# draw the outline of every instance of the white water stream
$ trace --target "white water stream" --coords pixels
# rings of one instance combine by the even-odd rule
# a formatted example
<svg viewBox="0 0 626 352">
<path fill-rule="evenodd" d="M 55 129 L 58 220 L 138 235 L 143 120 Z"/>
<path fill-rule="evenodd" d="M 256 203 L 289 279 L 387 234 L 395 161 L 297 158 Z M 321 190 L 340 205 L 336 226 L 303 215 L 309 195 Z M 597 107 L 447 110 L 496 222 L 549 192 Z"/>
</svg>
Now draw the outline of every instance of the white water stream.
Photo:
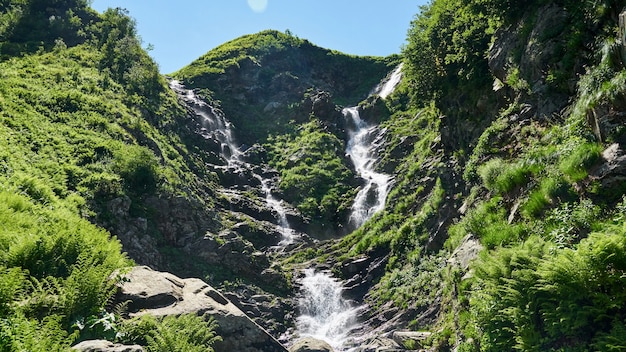
<svg viewBox="0 0 626 352">
<path fill-rule="evenodd" d="M 232 123 L 226 119 L 223 113 L 208 104 L 199 97 L 192 90 L 186 89 L 177 79 L 170 81 L 170 88 L 186 101 L 193 109 L 196 114 L 201 117 L 204 124 L 201 133 L 206 138 L 212 138 L 216 140 L 220 143 L 220 154 L 226 161 L 229 168 L 236 169 L 252 169 L 249 164 L 241 160 L 242 152 L 236 142 L 232 128 Z M 272 194 L 269 179 L 264 178 L 260 175 L 254 173 L 254 177 L 260 181 L 265 198 L 266 204 L 277 214 L 277 228 L 283 237 L 277 246 L 282 249 L 287 245 L 293 243 L 296 238 L 295 232 L 291 228 L 288 222 L 286 214 L 287 212 L 281 201 L 275 198 Z"/>
<path fill-rule="evenodd" d="M 331 277 L 329 273 L 321 272 L 316 272 L 312 269 L 306 269 L 301 284 L 302 297 L 300 301 L 300 308 L 301 314 L 297 320 L 297 328 L 300 336 L 308 336 L 328 342 L 338 352 L 345 351 L 350 338 L 350 332 L 357 327 L 357 316 L 361 307 L 354 307 L 342 297 L 342 283 Z M 351 159 L 358 175 L 365 180 L 365 184 L 358 193 L 352 206 L 352 210 L 349 221 L 355 228 L 359 227 L 373 215 L 384 208 L 391 177 L 376 171 L 375 166 L 378 157 L 376 151 L 382 142 L 382 131 L 376 126 L 369 125 L 361 119 L 357 106 L 343 109 L 344 118 L 349 119 L 348 138 L 346 153 Z M 372 94 L 376 94 L 384 99 L 391 94 L 400 81 L 402 65 L 399 65 L 382 84 L 376 87 Z"/>
<path fill-rule="evenodd" d="M 375 171 L 375 162 L 377 161 L 376 148 L 382 141 L 382 137 L 380 129 L 376 126 L 370 126 L 361 119 L 357 107 L 344 108 L 343 113 L 346 118 L 351 120 L 354 128 L 348 132 L 350 138 L 347 144 L 346 153 L 351 159 L 358 175 L 366 182 L 357 194 L 354 201 L 349 221 L 355 228 L 359 227 L 373 215 L 384 208 L 387 195 L 390 176 Z"/>
<path fill-rule="evenodd" d="M 387 79 L 377 86 L 371 94 L 380 96 L 382 99 L 386 99 L 395 89 L 400 82 L 402 77 L 402 71 L 403 63 L 400 63 L 392 72 Z"/>
<path fill-rule="evenodd" d="M 296 325 L 301 336 L 307 336 L 326 341 L 337 351 L 343 351 L 343 347 L 349 336 L 349 332 L 356 327 L 356 318 L 359 307 L 352 307 L 342 296 L 342 283 L 331 277 L 329 273 L 317 272 L 312 269 L 305 269 L 305 276 L 302 280 L 302 297 L 299 302 L 301 315 L 297 319 Z"/>
</svg>

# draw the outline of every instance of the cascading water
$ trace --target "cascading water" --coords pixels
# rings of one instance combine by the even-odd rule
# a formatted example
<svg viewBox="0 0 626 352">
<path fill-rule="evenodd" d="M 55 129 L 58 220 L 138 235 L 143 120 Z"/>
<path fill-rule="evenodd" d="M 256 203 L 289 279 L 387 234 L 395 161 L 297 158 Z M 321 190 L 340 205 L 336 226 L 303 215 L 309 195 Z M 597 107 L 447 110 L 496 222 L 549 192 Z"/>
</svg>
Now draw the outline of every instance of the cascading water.
<svg viewBox="0 0 626 352">
<path fill-rule="evenodd" d="M 278 244 L 278 248 L 283 248 L 288 245 L 294 242 L 296 238 L 296 236 L 288 221 L 286 214 L 286 209 L 282 206 L 282 202 L 274 197 L 271 192 L 268 179 L 261 179 L 262 189 L 266 196 L 265 202 L 275 211 L 278 216 L 278 228 L 282 236 L 282 240 Z"/>
<path fill-rule="evenodd" d="M 357 313 L 362 308 L 351 306 L 342 296 L 342 284 L 326 273 L 320 272 L 316 273 L 313 269 L 306 269 L 302 281 L 302 297 L 300 301 L 301 316 L 297 320 L 299 335 L 309 336 L 326 341 L 337 351 L 344 351 L 351 330 L 355 328 Z M 365 180 L 365 184 L 355 198 L 349 221 L 355 228 L 359 227 L 373 215 L 384 208 L 391 177 L 375 171 L 375 165 L 377 158 L 376 151 L 382 142 L 382 132 L 378 126 L 371 126 L 362 120 L 357 107 L 350 107 L 343 110 L 344 117 L 349 120 L 348 134 L 349 138 L 345 153 L 349 155 L 359 176 Z M 384 84 L 379 85 L 373 93 L 384 99 L 391 94 L 401 79 L 401 64 L 391 74 Z"/>
<path fill-rule="evenodd" d="M 358 175 L 365 181 L 364 185 L 356 195 L 349 221 L 355 228 L 359 227 L 373 215 L 384 208 L 386 198 L 388 191 L 390 176 L 376 172 L 374 168 L 376 160 L 376 147 L 380 145 L 382 135 L 380 129 L 376 126 L 370 126 L 361 119 L 357 107 L 344 108 L 343 113 L 346 118 L 350 120 L 354 128 L 348 130 L 349 140 L 347 144 L 346 153 L 351 159 Z"/>
<path fill-rule="evenodd" d="M 342 296 L 342 286 L 340 282 L 334 279 L 328 273 L 316 272 L 312 269 L 305 269 L 305 275 L 301 283 L 303 296 L 300 300 L 300 308 L 301 314 L 297 319 L 297 327 L 301 336 L 307 336 L 326 341 L 337 351 L 342 351 L 351 329 L 355 328 L 357 313 L 360 307 L 352 307 Z"/>
<path fill-rule="evenodd" d="M 202 118 L 204 124 L 201 132 L 202 136 L 208 139 L 212 138 L 220 143 L 220 154 L 226 161 L 229 168 L 236 169 L 252 169 L 249 164 L 241 160 L 242 153 L 238 145 L 235 140 L 231 122 L 226 119 L 223 113 L 206 103 L 191 90 L 185 88 L 182 83 L 176 80 L 170 80 L 170 88 L 186 101 L 192 108 L 195 113 Z M 262 191 L 265 195 L 266 204 L 276 213 L 278 222 L 277 226 L 282 238 L 278 245 L 281 248 L 289 244 L 293 243 L 296 237 L 288 222 L 286 214 L 287 212 L 281 201 L 275 198 L 272 194 L 269 180 L 257 174 L 253 174 L 260 182 Z"/>
<path fill-rule="evenodd" d="M 402 71 L 403 63 L 402 63 L 396 67 L 387 80 L 377 86 L 372 94 L 379 95 L 382 99 L 386 99 L 395 89 L 400 82 L 402 77 Z"/>
<path fill-rule="evenodd" d="M 193 109 L 195 113 L 203 119 L 204 124 L 201 133 L 204 138 L 212 138 L 220 143 L 220 151 L 222 156 L 227 162 L 229 166 L 235 166 L 241 163 L 240 158 L 241 152 L 235 141 L 232 130 L 232 124 L 226 119 L 224 115 L 198 97 L 193 91 L 186 89 L 177 79 L 170 81 L 170 88 L 185 100 Z"/>
</svg>

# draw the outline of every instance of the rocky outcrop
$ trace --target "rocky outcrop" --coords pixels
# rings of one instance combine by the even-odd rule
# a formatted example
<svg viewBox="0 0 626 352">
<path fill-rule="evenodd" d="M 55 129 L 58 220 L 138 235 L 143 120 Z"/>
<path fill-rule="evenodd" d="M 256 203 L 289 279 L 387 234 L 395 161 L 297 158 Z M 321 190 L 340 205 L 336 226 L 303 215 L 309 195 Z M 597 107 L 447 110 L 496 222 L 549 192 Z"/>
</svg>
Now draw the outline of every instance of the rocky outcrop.
<svg viewBox="0 0 626 352">
<path fill-rule="evenodd" d="M 324 341 L 320 340 L 310 337 L 306 337 L 296 342 L 293 346 L 289 348 L 289 352 L 334 352 L 334 350 L 329 344 Z"/>
<path fill-rule="evenodd" d="M 129 313 L 131 317 L 150 314 L 158 317 L 191 313 L 211 317 L 218 323 L 217 334 L 222 337 L 223 341 L 215 343 L 214 348 L 216 352 L 229 352 L 233 351 L 250 352 L 283 352 L 287 350 L 277 341 L 219 292 L 199 279 L 182 279 L 170 273 L 154 271 L 144 266 L 139 266 L 122 275 L 124 279 L 119 285 L 119 290 L 115 298 L 117 303 L 128 302 Z"/>
<path fill-rule="evenodd" d="M 553 67 L 558 67 L 561 63 L 555 62 L 555 58 L 562 57 L 563 43 L 570 39 L 563 35 L 563 29 L 568 25 L 568 15 L 566 9 L 554 4 L 548 4 L 539 9 L 536 16 L 528 15 L 521 19 L 517 25 L 512 28 L 503 28 L 497 34 L 488 54 L 488 62 L 491 73 L 500 81 L 493 85 L 496 91 L 507 82 L 511 74 L 516 70 L 519 78 L 525 81 L 526 90 L 533 93 L 525 99 L 534 106 L 539 117 L 548 117 L 552 114 L 559 112 L 568 103 L 568 95 L 549 85 L 547 73 Z M 524 89 L 520 89 L 520 94 L 525 94 Z M 514 53 L 519 53 L 519 57 L 513 57 Z M 529 26 L 533 27 L 531 31 L 526 31 Z M 574 90 L 576 86 L 572 86 L 567 89 Z"/>
<path fill-rule="evenodd" d="M 589 178 L 589 182 L 599 182 L 602 189 L 607 190 L 615 189 L 619 187 L 624 187 L 624 181 L 626 181 L 626 153 L 620 145 L 615 142 L 602 152 L 602 163 L 590 171 Z"/>
<path fill-rule="evenodd" d="M 87 340 L 89 341 L 84 341 L 72 347 L 72 350 L 84 352 L 144 352 L 143 346 L 135 345 L 125 345 L 117 344 L 110 342 L 106 340 Z"/>
<path fill-rule="evenodd" d="M 216 215 L 203 204 L 198 201 L 183 197 L 159 196 L 150 196 L 141 203 L 150 206 L 150 217 L 134 216 L 131 210 L 133 206 L 132 201 L 128 196 L 122 196 L 108 201 L 106 206 L 109 217 L 102 225 L 121 241 L 125 251 L 129 254 L 130 258 L 141 264 L 164 270 L 168 269 L 167 263 L 160 251 L 160 249 L 164 244 L 171 247 L 182 248 L 202 238 L 207 230 L 215 228 L 217 224 Z M 152 234 L 156 231 L 163 236 L 159 242 Z"/>
<path fill-rule="evenodd" d="M 393 340 L 402 346 L 409 346 L 413 349 L 419 348 L 423 348 L 424 342 L 426 340 L 433 334 L 429 332 L 409 331 L 394 331 L 392 335 Z"/>
</svg>

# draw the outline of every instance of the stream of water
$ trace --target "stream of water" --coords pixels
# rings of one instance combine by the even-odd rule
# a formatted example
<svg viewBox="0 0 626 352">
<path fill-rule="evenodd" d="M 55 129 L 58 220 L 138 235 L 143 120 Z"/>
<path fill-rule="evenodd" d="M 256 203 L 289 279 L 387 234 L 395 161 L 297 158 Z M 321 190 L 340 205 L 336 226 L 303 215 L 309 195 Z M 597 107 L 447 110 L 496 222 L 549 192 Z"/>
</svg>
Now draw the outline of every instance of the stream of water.
<svg viewBox="0 0 626 352">
<path fill-rule="evenodd" d="M 299 301 L 300 315 L 297 319 L 297 336 L 307 336 L 326 341 L 337 351 L 346 351 L 345 346 L 350 337 L 350 333 L 356 326 L 358 312 L 362 307 L 355 307 L 342 297 L 343 288 L 341 282 L 335 279 L 328 272 L 316 272 L 313 268 L 304 270 L 304 277 L 301 282 L 301 297 Z M 349 123 L 346 153 L 351 159 L 358 175 L 365 181 L 355 198 L 349 221 L 354 228 L 358 228 L 373 215 L 384 208 L 391 176 L 376 172 L 375 167 L 377 159 L 376 151 L 382 141 L 382 131 L 376 126 L 369 125 L 361 119 L 357 106 L 343 109 L 343 113 Z M 241 159 L 242 153 L 234 138 L 231 124 L 220 111 L 215 109 L 198 97 L 192 90 L 187 90 L 179 81 L 170 81 L 171 88 L 191 106 L 196 114 L 201 117 L 206 124 L 201 132 L 205 138 L 212 138 L 221 143 L 220 153 L 230 168 L 240 168 L 253 169 Z M 260 181 L 266 204 L 277 214 L 277 226 L 283 237 L 278 246 L 283 248 L 294 241 L 296 237 L 287 220 L 286 210 L 281 201 L 271 194 L 270 180 L 254 174 Z M 384 99 L 391 94 L 401 79 L 401 64 L 380 84 L 372 92 Z"/>
<path fill-rule="evenodd" d="M 359 227 L 366 221 L 376 213 L 384 208 L 385 202 L 387 195 L 390 176 L 375 171 L 375 164 L 377 160 L 376 149 L 382 141 L 382 134 L 380 130 L 377 126 L 370 126 L 364 122 L 361 118 L 357 107 L 344 108 L 343 113 L 346 118 L 350 119 L 354 128 L 348 130 L 349 140 L 347 144 L 346 153 L 351 159 L 358 175 L 366 182 L 356 195 L 349 220 L 350 224 L 355 228 Z"/>
<path fill-rule="evenodd" d="M 326 341 L 337 351 L 342 351 L 351 330 L 356 327 L 356 318 L 359 307 L 352 307 L 342 296 L 343 289 L 342 283 L 335 279 L 325 272 L 316 272 L 312 269 L 306 269 L 301 284 L 302 296 L 299 303 L 301 315 L 297 319 L 297 327 L 301 336 L 307 336 Z"/>
<path fill-rule="evenodd" d="M 202 118 L 203 124 L 201 132 L 202 136 L 206 138 L 212 138 L 220 143 L 220 155 L 226 162 L 229 168 L 234 170 L 241 169 L 252 170 L 252 167 L 241 159 L 242 152 L 235 139 L 231 122 L 227 120 L 223 113 L 205 102 L 191 90 L 185 88 L 182 83 L 176 80 L 172 80 L 169 87 L 191 107 L 196 115 Z M 286 214 L 287 212 L 281 201 L 275 198 L 272 193 L 269 179 L 264 178 L 260 175 L 253 173 L 255 178 L 259 180 L 261 184 L 261 189 L 265 196 L 265 201 L 268 206 L 276 214 L 277 220 L 277 228 L 283 237 L 277 246 L 282 249 L 289 244 L 293 243 L 296 238 L 295 232 L 291 228 L 288 222 Z"/>
</svg>

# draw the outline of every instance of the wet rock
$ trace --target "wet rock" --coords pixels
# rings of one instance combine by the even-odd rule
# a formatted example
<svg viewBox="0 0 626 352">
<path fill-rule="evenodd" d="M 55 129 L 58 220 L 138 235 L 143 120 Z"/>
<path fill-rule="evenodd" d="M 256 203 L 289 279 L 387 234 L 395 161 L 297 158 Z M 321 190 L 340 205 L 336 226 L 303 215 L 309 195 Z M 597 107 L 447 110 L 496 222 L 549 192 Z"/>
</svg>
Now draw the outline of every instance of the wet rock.
<svg viewBox="0 0 626 352">
<path fill-rule="evenodd" d="M 380 336 L 375 336 L 364 341 L 359 344 L 353 351 L 360 352 L 385 352 L 402 351 L 406 351 L 397 342 L 392 339 L 386 337 Z"/>
<path fill-rule="evenodd" d="M 289 348 L 289 352 L 334 352 L 334 350 L 329 344 L 324 341 L 320 340 L 310 337 L 306 337 L 296 342 L 293 346 Z"/>
<path fill-rule="evenodd" d="M 104 340 L 87 340 L 89 341 L 84 341 L 72 347 L 72 350 L 84 352 L 144 352 L 143 346 L 135 345 L 127 345 L 115 344 L 111 342 Z"/>
<path fill-rule="evenodd" d="M 376 280 L 384 273 L 385 267 L 389 259 L 389 255 L 379 257 L 374 254 L 370 257 L 362 257 L 356 260 L 347 263 L 343 265 L 343 274 L 349 278 L 344 285 L 344 289 L 345 295 L 351 299 L 358 301 L 362 301 L 364 296 L 373 285 Z M 359 270 L 351 276 L 346 274 L 354 270 Z"/>
<path fill-rule="evenodd" d="M 192 278 L 186 279 L 179 278 L 169 273 L 154 271 L 145 266 L 132 268 L 128 273 L 123 274 L 124 280 L 118 285 L 119 289 L 114 303 L 128 302 L 129 312 L 131 317 L 150 314 L 158 317 L 191 313 L 211 317 L 218 323 L 217 334 L 222 337 L 223 341 L 215 343 L 214 348 L 216 352 L 229 352 L 233 351 L 252 352 L 266 351 L 271 352 L 283 352 L 287 350 L 276 340 L 219 292 L 201 280 Z"/>
</svg>

